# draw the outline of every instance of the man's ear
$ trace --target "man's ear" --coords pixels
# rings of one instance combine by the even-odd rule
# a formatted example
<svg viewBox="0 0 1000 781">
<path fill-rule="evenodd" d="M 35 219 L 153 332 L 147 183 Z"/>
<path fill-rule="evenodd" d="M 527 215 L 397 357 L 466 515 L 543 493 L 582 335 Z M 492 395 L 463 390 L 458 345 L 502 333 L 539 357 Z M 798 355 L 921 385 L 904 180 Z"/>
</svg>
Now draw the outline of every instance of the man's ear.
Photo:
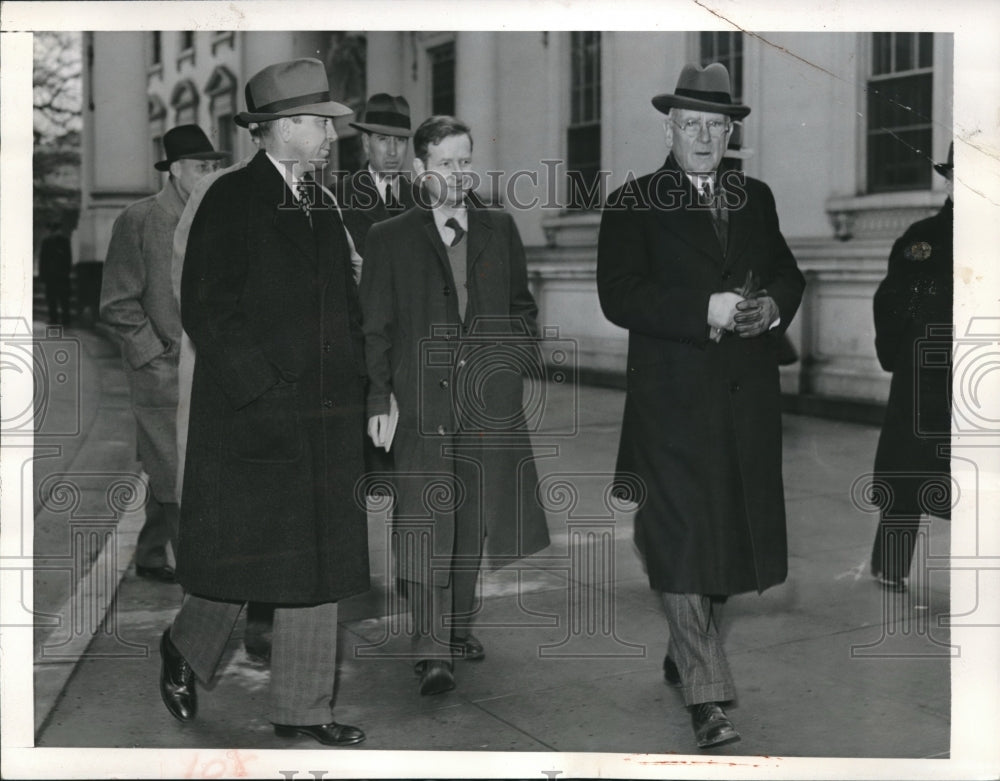
<svg viewBox="0 0 1000 781">
<path fill-rule="evenodd" d="M 289 117 L 282 117 L 277 120 L 277 129 L 279 137 L 282 141 L 286 142 L 290 139 L 292 132 L 292 119 Z"/>
<path fill-rule="evenodd" d="M 672 148 L 673 134 L 673 125 L 668 114 L 668 116 L 663 120 L 663 122 L 665 141 L 668 148 Z"/>
<path fill-rule="evenodd" d="M 424 164 L 422 160 L 418 157 L 413 157 L 413 170 L 416 176 L 419 177 L 425 173 L 426 169 Z"/>
<path fill-rule="evenodd" d="M 182 172 L 181 161 L 179 160 L 174 160 L 170 165 L 168 170 L 171 176 L 176 179 L 180 178 Z"/>
<path fill-rule="evenodd" d="M 361 132 L 361 140 L 364 154 L 370 161 L 370 134 L 366 132 Z"/>
</svg>

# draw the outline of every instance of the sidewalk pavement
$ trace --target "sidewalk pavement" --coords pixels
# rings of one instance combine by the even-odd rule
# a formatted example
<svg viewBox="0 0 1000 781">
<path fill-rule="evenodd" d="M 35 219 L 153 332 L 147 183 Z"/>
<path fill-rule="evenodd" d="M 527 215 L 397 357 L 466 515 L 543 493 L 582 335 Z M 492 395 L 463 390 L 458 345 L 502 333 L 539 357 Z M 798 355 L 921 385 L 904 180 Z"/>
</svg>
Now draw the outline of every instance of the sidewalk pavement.
<svg viewBox="0 0 1000 781">
<path fill-rule="evenodd" d="M 484 575 L 477 634 L 487 648 L 485 661 L 456 663 L 457 689 L 435 697 L 420 697 L 388 572 L 385 516 L 376 509 L 369 513 L 372 589 L 340 604 L 339 679 L 335 710 L 337 721 L 361 726 L 369 737 L 357 750 L 532 751 L 697 754 L 687 712 L 660 672 L 667 639 L 666 623 L 631 542 L 631 511 L 608 496 L 624 398 L 622 391 L 548 384 L 543 423 L 534 441 L 552 540 L 550 548 L 522 563 Z M 950 688 L 948 630 L 937 621 L 950 611 L 948 571 L 934 568 L 948 557 L 949 524 L 934 519 L 928 526 L 928 552 L 907 595 L 884 592 L 868 576 L 867 563 L 876 517 L 852 503 L 854 481 L 869 470 L 878 432 L 870 426 L 787 415 L 784 460 L 790 557 L 788 581 L 762 594 L 739 595 L 726 604 L 723 628 L 739 696 L 729 711 L 744 740 L 703 754 L 838 757 L 947 757 L 950 743 Z M 180 605 L 182 589 L 138 580 L 129 566 L 138 513 L 128 511 L 120 517 L 112 569 L 120 575 L 112 608 L 76 658 L 36 664 L 37 745 L 50 747 L 319 749 L 314 741 L 277 739 L 266 720 L 268 671 L 244 655 L 239 624 L 215 682 L 200 689 L 198 720 L 187 725 L 176 722 L 160 703 L 158 640 Z M 120 370 L 94 335 L 82 334 L 85 432 L 72 467 L 111 473 L 130 469 Z M 52 523 L 42 512 L 36 523 Z"/>
</svg>

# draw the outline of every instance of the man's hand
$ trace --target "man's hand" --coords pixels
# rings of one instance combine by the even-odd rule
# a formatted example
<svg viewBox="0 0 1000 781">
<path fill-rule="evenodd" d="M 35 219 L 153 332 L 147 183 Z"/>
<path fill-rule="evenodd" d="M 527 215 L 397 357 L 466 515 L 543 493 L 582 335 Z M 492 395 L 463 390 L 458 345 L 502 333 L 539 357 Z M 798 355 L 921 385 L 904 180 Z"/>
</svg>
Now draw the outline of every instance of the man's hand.
<svg viewBox="0 0 1000 781">
<path fill-rule="evenodd" d="M 764 295 L 745 299 L 736 305 L 737 312 L 735 316 L 735 330 L 738 336 L 746 338 L 757 336 L 767 331 L 780 315 L 777 305 L 771 297 Z"/>
<path fill-rule="evenodd" d="M 372 416 L 368 420 L 368 434 L 375 446 L 384 448 L 388 433 L 389 423 L 389 414 L 381 414 Z"/>
<path fill-rule="evenodd" d="M 709 300 L 707 320 L 709 326 L 720 331 L 733 330 L 734 326 L 734 319 L 737 312 L 737 306 L 744 298 L 735 292 L 712 293 Z"/>
</svg>

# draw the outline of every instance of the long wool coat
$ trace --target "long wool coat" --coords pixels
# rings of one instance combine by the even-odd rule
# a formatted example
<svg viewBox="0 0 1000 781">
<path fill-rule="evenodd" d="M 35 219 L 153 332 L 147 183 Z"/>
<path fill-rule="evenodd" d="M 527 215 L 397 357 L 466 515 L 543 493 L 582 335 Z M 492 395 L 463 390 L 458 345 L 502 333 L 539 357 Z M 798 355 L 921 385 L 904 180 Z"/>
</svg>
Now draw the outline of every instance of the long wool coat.
<svg viewBox="0 0 1000 781">
<path fill-rule="evenodd" d="M 367 166 L 343 179 L 338 195 L 343 212 L 344 223 L 350 232 L 358 253 L 365 259 L 367 236 L 372 226 L 413 207 L 414 200 L 411 190 L 412 184 L 406 177 L 400 177 L 399 186 L 399 206 L 391 210 L 385 204 L 376 191 L 374 180 Z"/>
<path fill-rule="evenodd" d="M 360 314 L 344 230 L 334 210 L 314 207 L 311 226 L 275 167 L 262 151 L 244 168 L 222 176 L 208 190 L 192 224 L 182 273 L 182 322 L 196 349 L 178 556 L 178 578 L 187 591 L 215 598 L 296 604 L 338 600 L 369 588 L 366 517 L 354 491 L 362 473 L 364 375 Z"/>
<path fill-rule="evenodd" d="M 778 354 L 781 334 L 794 317 L 805 282 L 780 232 L 774 200 L 769 188 L 758 180 L 730 181 L 728 250 L 724 256 L 707 209 L 698 206 L 694 190 L 671 156 L 660 171 L 630 182 L 611 196 L 603 213 L 599 237 L 597 280 L 602 309 L 609 320 L 629 330 L 627 394 L 617 465 L 620 480 L 644 496 L 635 516 L 636 545 L 644 553 L 650 586 L 661 591 L 723 595 L 763 589 L 783 581 L 788 573 L 781 457 L 781 429 Z M 739 288 L 751 270 L 779 307 L 781 325 L 759 336 L 745 339 L 727 333 L 718 344 L 710 339 L 706 320 L 710 294 Z"/>
<path fill-rule="evenodd" d="M 123 360 L 137 427 L 137 455 L 149 477 L 151 493 L 159 502 L 176 502 L 177 447 L 175 419 L 178 395 L 178 361 L 181 332 L 180 314 L 171 286 L 171 271 L 173 234 L 184 208 L 184 202 L 172 180 L 159 193 L 129 205 L 114 223 L 103 273 L 100 310 L 101 319 L 115 329 L 122 339 Z"/>
<path fill-rule="evenodd" d="M 875 478 L 889 486 L 892 503 L 885 508 L 889 517 L 917 517 L 924 511 L 940 517 L 950 517 L 950 459 L 938 454 L 938 447 L 950 442 L 953 262 L 953 205 L 949 199 L 938 214 L 913 224 L 894 244 L 889 259 L 888 273 L 876 291 L 873 304 L 877 355 L 883 368 L 892 373 L 890 393 L 875 459 Z"/>
<path fill-rule="evenodd" d="M 544 512 L 536 497 L 537 475 L 522 407 L 524 361 L 536 360 L 537 307 L 528 287 L 523 247 L 513 220 L 503 212 L 469 208 L 467 237 L 468 303 L 464 321 L 460 318 L 451 266 L 430 210 L 417 208 L 371 227 L 360 288 L 369 379 L 368 416 L 388 413 L 390 392 L 396 394 L 400 418 L 391 449 L 395 460 L 395 531 L 409 540 L 397 544 L 397 574 L 404 579 L 446 585 L 451 555 L 477 555 L 477 551 L 455 551 L 455 523 L 478 523 L 485 532 L 485 564 L 495 568 L 548 547 L 549 539 Z M 416 551 L 401 549 L 411 545 L 428 547 Z"/>
</svg>

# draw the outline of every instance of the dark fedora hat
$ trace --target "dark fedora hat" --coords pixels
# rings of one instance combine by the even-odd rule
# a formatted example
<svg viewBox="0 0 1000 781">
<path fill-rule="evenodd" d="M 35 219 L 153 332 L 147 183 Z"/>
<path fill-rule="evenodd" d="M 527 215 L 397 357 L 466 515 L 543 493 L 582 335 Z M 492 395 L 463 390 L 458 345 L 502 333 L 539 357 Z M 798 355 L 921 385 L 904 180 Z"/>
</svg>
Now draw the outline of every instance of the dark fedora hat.
<svg viewBox="0 0 1000 781">
<path fill-rule="evenodd" d="M 302 58 L 267 66 L 249 79 L 245 88 L 247 111 L 237 114 L 233 121 L 241 127 L 248 127 L 249 123 L 265 122 L 291 116 L 310 115 L 325 117 L 338 117 L 353 113 L 350 108 L 331 99 L 328 78 L 322 62 L 313 58 Z"/>
<path fill-rule="evenodd" d="M 387 135 L 408 137 L 412 135 L 409 104 L 404 96 L 393 96 L 386 93 L 378 93 L 371 96 L 367 101 L 362 121 L 348 123 L 353 127 L 363 131 Z"/>
<path fill-rule="evenodd" d="M 750 113 L 750 107 L 732 102 L 730 77 L 728 71 L 722 63 L 715 62 L 708 65 L 703 68 L 692 63 L 686 64 L 681 71 L 674 93 L 663 93 L 652 98 L 652 104 L 659 112 L 666 113 L 672 108 L 683 108 L 692 110 L 723 114 L 739 119 Z"/>
<path fill-rule="evenodd" d="M 944 163 L 935 163 L 933 166 L 935 171 L 939 174 L 947 178 L 951 178 L 953 174 L 953 141 L 949 146 L 947 161 Z"/>
<path fill-rule="evenodd" d="M 190 124 L 173 127 L 162 137 L 166 159 L 154 163 L 155 169 L 166 172 L 174 161 L 185 159 L 205 160 L 222 159 L 228 157 L 226 153 L 216 151 L 202 129 L 198 125 Z"/>
</svg>

